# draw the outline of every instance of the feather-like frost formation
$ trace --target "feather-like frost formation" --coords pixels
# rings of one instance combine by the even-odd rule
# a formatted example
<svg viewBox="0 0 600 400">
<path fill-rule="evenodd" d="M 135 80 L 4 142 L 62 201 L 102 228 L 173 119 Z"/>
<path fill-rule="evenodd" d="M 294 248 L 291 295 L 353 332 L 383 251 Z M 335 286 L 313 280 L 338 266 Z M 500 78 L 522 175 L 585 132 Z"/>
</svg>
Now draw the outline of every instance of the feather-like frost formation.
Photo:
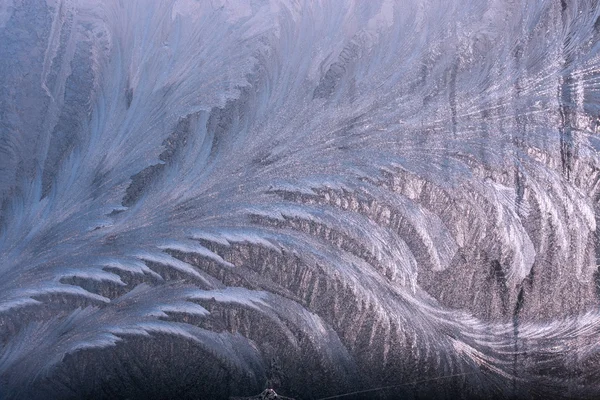
<svg viewBox="0 0 600 400">
<path fill-rule="evenodd" d="M 361 1 L 3 0 L 0 5 L 0 398 L 221 398 L 257 394 L 267 387 L 297 398 L 316 398 L 386 386 L 396 387 L 368 393 L 368 398 L 599 397 L 600 327 L 597 219 L 600 211 L 600 4 L 596 0 L 516 1 L 379 0 Z M 423 385 L 406 383 L 440 377 Z"/>
</svg>

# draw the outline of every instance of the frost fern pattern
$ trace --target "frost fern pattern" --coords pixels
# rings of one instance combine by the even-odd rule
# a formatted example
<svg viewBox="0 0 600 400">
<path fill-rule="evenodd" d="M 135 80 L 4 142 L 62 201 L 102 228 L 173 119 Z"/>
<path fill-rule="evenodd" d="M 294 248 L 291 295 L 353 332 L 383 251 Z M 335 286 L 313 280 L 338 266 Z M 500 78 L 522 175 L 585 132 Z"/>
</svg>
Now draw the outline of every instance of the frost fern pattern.
<svg viewBox="0 0 600 400">
<path fill-rule="evenodd" d="M 257 394 L 268 388 L 296 398 L 316 398 L 392 385 L 372 396 L 456 398 L 528 398 L 535 397 L 596 398 L 600 393 L 600 329 L 597 219 L 600 214 L 600 3 L 594 0 L 517 1 L 401 0 L 345 1 L 313 0 L 163 0 L 2 0 L 0 8 L 0 398 L 224 398 Z M 421 385 L 406 382 L 447 377 Z"/>
</svg>

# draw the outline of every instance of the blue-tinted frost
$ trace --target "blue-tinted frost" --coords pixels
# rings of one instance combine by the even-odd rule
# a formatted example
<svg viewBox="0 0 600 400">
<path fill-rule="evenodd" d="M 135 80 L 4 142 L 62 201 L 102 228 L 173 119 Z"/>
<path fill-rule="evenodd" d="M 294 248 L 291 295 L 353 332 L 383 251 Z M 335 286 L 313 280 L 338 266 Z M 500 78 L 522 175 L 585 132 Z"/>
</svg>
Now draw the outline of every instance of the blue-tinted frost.
<svg viewBox="0 0 600 400">
<path fill-rule="evenodd" d="M 0 397 L 86 396 L 94 393 L 59 387 L 57 376 L 73 376 L 83 358 L 94 364 L 101 353 L 117 365 L 121 347 L 135 361 L 147 343 L 190 343 L 215 364 L 213 380 L 234 380 L 219 387 L 218 395 L 249 394 L 269 384 L 307 398 L 458 373 L 455 390 L 482 396 L 544 395 L 543 386 L 568 391 L 569 396 L 594 398 L 600 391 L 597 363 L 600 332 L 597 218 L 600 213 L 600 160 L 597 134 L 600 123 L 600 5 L 597 1 L 413 0 L 336 1 L 52 0 L 0 0 Z M 217 395 L 201 382 L 194 386 L 199 397 Z M 454 392 L 426 392 L 451 397 Z"/>
</svg>

